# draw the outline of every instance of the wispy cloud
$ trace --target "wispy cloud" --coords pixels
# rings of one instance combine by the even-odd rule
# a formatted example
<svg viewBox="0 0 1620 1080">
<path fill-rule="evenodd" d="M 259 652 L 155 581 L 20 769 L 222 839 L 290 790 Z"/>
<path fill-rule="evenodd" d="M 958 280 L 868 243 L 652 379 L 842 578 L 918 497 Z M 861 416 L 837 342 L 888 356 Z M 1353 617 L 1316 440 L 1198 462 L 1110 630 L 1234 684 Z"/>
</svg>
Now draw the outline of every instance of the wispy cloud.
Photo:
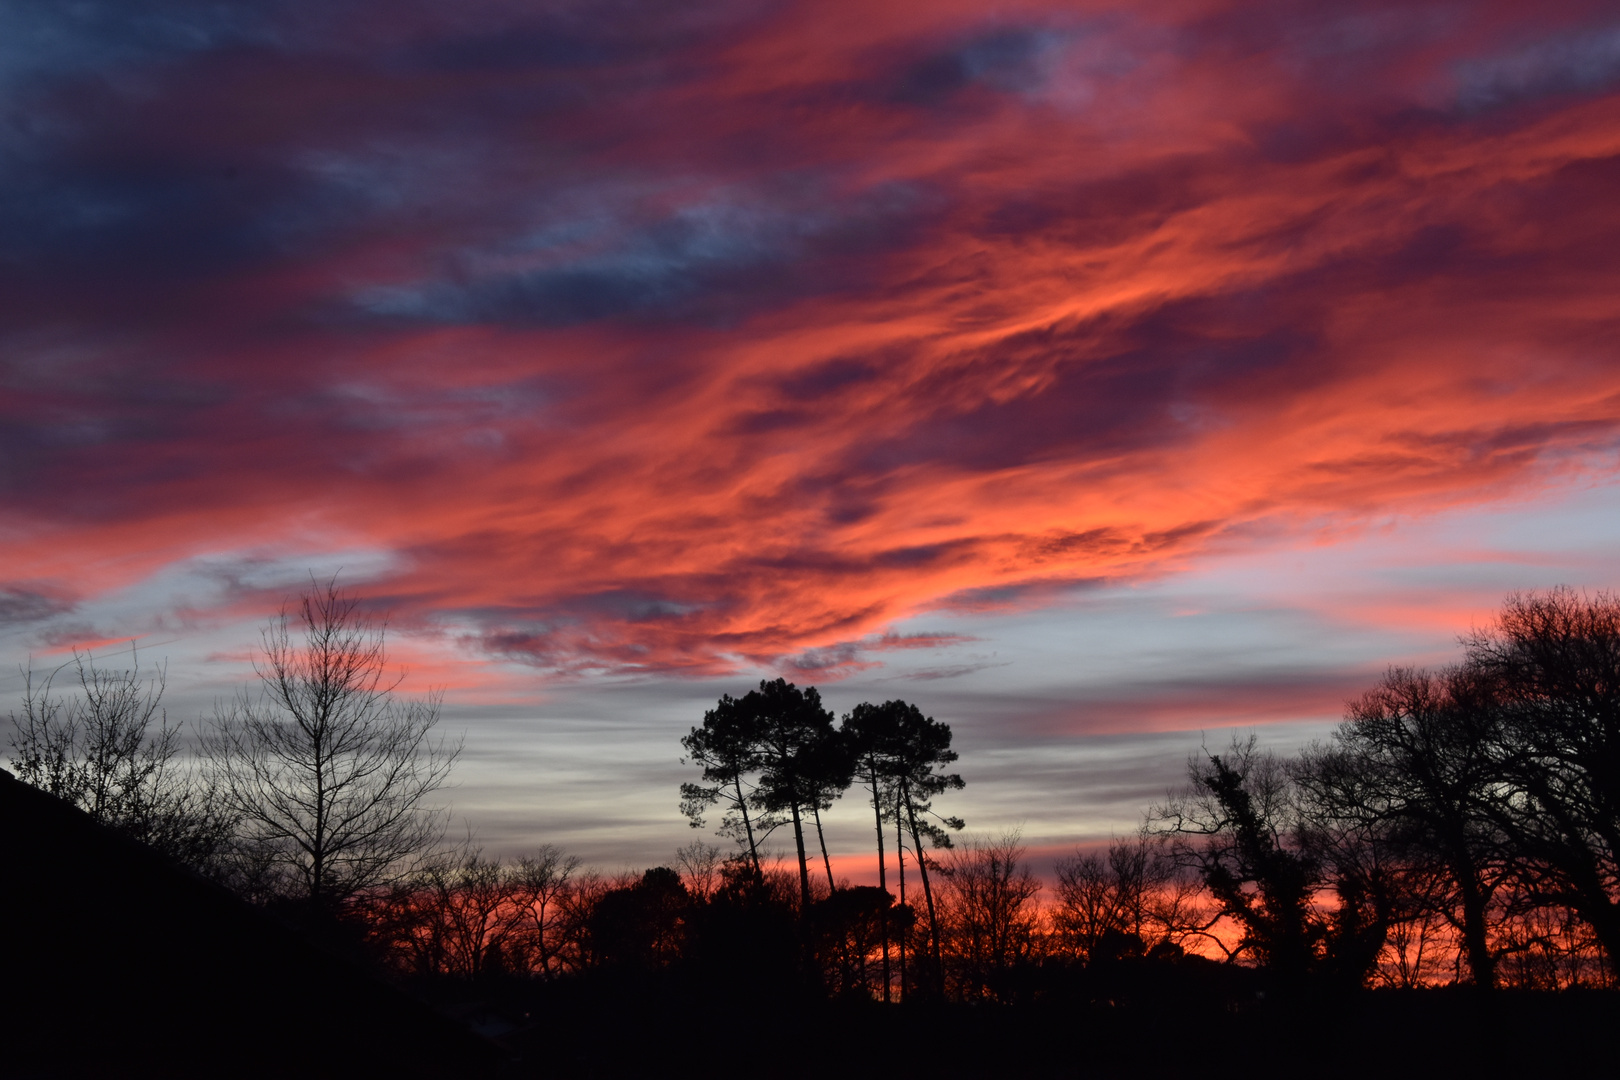
<svg viewBox="0 0 1620 1080">
<path fill-rule="evenodd" d="M 1096 587 L 1157 580 L 1260 535 L 1305 543 L 1383 516 L 1479 506 L 1611 465 L 1620 440 L 1620 369 L 1608 360 L 1616 287 L 1617 30 L 1579 5 L 1320 5 L 1256 2 L 1178 11 L 1028 5 L 1002 13 L 897 5 L 436 5 L 231 8 L 173 3 L 16 9 L 5 84 L 18 118 L 0 137 L 0 449 L 6 456 L 6 620 L 66 617 L 42 597 L 104 595 L 222 552 L 304 558 L 312 542 L 383 554 L 363 588 L 448 648 L 561 677 L 706 678 L 748 666 L 849 679 L 916 647 L 886 630 L 929 613 L 1026 611 Z M 936 682 L 983 668 L 943 653 L 906 676 Z"/>
</svg>

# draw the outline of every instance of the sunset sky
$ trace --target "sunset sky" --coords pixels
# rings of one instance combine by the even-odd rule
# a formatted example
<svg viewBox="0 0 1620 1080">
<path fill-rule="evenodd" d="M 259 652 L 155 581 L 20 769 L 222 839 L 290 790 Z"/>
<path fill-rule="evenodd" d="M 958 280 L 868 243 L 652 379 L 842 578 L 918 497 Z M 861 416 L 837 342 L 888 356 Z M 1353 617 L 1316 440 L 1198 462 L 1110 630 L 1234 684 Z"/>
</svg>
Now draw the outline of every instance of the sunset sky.
<svg viewBox="0 0 1620 1080">
<path fill-rule="evenodd" d="M 1131 830 L 1196 749 L 1253 728 L 1284 749 L 1321 737 L 1389 663 L 1441 664 L 1511 589 L 1620 587 L 1620 20 L 1613 3 L 1299 3 L 597 2 L 17 3 L 0 4 L 0 713 L 17 705 L 23 664 L 46 670 L 84 648 L 111 662 L 167 663 L 170 718 L 193 721 L 247 680 L 258 626 L 298 589 L 333 575 L 391 618 L 391 649 L 413 689 L 444 688 L 444 732 L 467 743 L 448 803 L 495 853 L 555 841 L 606 869 L 654 864 L 696 837 L 676 811 L 680 737 L 718 697 L 777 676 L 819 686 L 832 708 L 903 697 L 954 728 L 967 788 L 949 803 L 979 833 L 1017 826 L 1043 856 Z M 865 872 L 867 819 L 853 797 L 831 815 L 847 872 Z"/>
</svg>

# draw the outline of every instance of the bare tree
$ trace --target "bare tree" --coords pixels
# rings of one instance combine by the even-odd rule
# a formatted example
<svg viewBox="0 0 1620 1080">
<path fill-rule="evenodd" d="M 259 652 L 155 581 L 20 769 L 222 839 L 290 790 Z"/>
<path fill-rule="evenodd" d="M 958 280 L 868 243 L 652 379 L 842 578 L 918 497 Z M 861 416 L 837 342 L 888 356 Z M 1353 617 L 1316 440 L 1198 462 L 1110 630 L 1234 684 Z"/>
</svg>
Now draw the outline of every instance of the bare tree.
<svg viewBox="0 0 1620 1080">
<path fill-rule="evenodd" d="M 1376 687 L 1348 705 L 1347 718 L 1328 747 L 1313 747 L 1302 756 L 1296 773 L 1307 811 L 1307 840 L 1337 866 L 1339 880 L 1362 879 L 1366 896 L 1387 892 L 1394 922 L 1424 922 L 1431 913 L 1439 916 L 1459 933 L 1474 986 L 1493 987 L 1498 948 L 1490 942 L 1510 885 L 1511 864 L 1501 831 L 1482 809 L 1498 778 L 1494 752 L 1500 727 L 1489 684 L 1471 667 L 1452 667 L 1433 673 L 1393 667 Z"/>
<path fill-rule="evenodd" d="M 161 666 L 143 676 L 136 650 L 131 646 L 129 669 L 114 670 L 96 666 L 91 655 L 74 652 L 73 660 L 37 681 L 32 670 L 26 672 L 22 714 L 12 713 L 11 764 L 21 780 L 78 806 L 94 819 L 204 871 L 213 870 L 215 857 L 229 838 L 233 823 L 190 771 L 176 765 L 181 752 L 179 724 L 169 724 L 161 703 L 166 673 Z M 64 694 L 56 692 L 55 678 L 71 665 L 77 686 Z"/>
<path fill-rule="evenodd" d="M 681 874 L 689 895 L 699 902 L 709 902 L 723 881 L 723 853 L 719 847 L 699 841 L 695 841 L 678 849 L 675 854 L 675 867 Z"/>
<path fill-rule="evenodd" d="M 403 676 L 388 668 L 384 626 L 362 613 L 357 599 L 340 591 L 334 582 L 313 586 L 296 608 L 302 639 L 295 642 L 286 608 L 262 631 L 263 655 L 254 665 L 261 686 L 217 708 L 202 744 L 215 783 L 228 807 L 241 818 L 243 854 L 269 868 L 274 889 L 323 906 L 341 904 L 362 890 L 393 880 L 409 860 L 430 850 L 443 834 L 443 817 L 427 801 L 444 782 L 461 747 L 429 738 L 438 717 L 439 696 L 413 701 L 395 695 Z"/>
<path fill-rule="evenodd" d="M 498 971 L 506 966 L 503 954 L 506 943 L 520 928 L 522 915 L 514 902 L 512 874 L 499 860 L 486 859 L 470 839 L 458 850 L 431 861 L 422 876 L 442 935 L 445 973 L 467 979 L 475 979 L 494 969 Z"/>
<path fill-rule="evenodd" d="M 1208 928 L 1209 917 L 1194 905 L 1195 882 L 1177 868 L 1161 846 L 1144 835 L 1112 842 L 1106 852 L 1079 852 L 1057 864 L 1057 901 L 1052 914 L 1059 947 L 1074 957 L 1088 962 L 1131 954 L 1143 954 L 1169 945 L 1174 953 L 1186 940 Z"/>
<path fill-rule="evenodd" d="M 999 839 L 970 839 L 938 866 L 944 879 L 943 920 L 948 929 L 950 955 L 947 960 L 955 974 L 960 995 L 966 999 L 1007 999 L 1010 990 L 1008 976 L 1031 957 L 1040 940 L 1041 912 L 1035 901 L 1042 887 L 1025 860 L 1025 852 L 1018 831 L 1008 832 Z"/>
<path fill-rule="evenodd" d="M 467 980 L 510 973 L 551 979 L 562 973 L 566 938 L 571 918 L 569 901 L 579 860 L 548 843 L 513 864 L 485 857 L 470 837 L 458 847 L 435 851 L 388 889 L 370 891 L 361 901 L 372 941 L 385 947 L 400 970 L 416 976 L 445 976 Z"/>
<path fill-rule="evenodd" d="M 545 980 L 560 974 L 562 942 L 569 917 L 568 900 L 572 887 L 572 879 L 580 865 L 580 859 L 567 853 L 555 845 L 547 844 L 539 847 L 534 855 L 522 858 L 512 874 L 516 901 L 522 913 L 531 957 L 529 969 Z"/>
<path fill-rule="evenodd" d="M 392 883 L 391 889 L 374 891 L 364 899 L 367 926 L 373 939 L 385 943 L 397 963 L 414 975 L 443 975 L 470 980 L 505 966 L 505 945 L 520 927 L 522 916 L 511 899 L 511 872 L 498 860 L 486 859 L 470 837 L 460 846 L 435 852 L 419 864 L 408 877 Z"/>
<path fill-rule="evenodd" d="M 1620 974 L 1620 597 L 1604 593 L 1585 595 L 1561 587 L 1543 593 L 1511 594 L 1494 624 L 1465 638 L 1466 664 L 1493 685 L 1497 711 L 1495 779 L 1483 804 L 1491 822 L 1502 830 L 1517 856 L 1517 870 L 1523 887 L 1541 903 L 1571 909 L 1587 922 Z"/>
</svg>

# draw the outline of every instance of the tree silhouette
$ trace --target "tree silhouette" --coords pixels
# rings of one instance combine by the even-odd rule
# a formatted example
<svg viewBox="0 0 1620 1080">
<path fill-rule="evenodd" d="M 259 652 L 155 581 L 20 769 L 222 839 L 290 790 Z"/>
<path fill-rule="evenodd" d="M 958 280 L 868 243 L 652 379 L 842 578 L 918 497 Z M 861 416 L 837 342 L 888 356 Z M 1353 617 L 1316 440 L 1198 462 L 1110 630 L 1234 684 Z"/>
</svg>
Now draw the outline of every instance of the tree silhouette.
<svg viewBox="0 0 1620 1080">
<path fill-rule="evenodd" d="M 916 706 L 896 699 L 880 706 L 860 705 L 846 718 L 844 727 L 859 774 L 872 793 L 878 821 L 880 876 L 882 872 L 882 822 L 885 816 L 910 833 L 929 914 L 929 937 L 937 985 L 941 954 L 940 925 L 924 850 L 924 838 L 931 847 L 951 847 L 948 830 L 959 830 L 965 826 L 960 818 L 934 814 L 931 801 L 945 791 L 965 787 L 961 776 L 940 771 L 959 757 L 951 747 L 950 727 L 923 715 Z M 901 900 L 904 904 L 904 849 L 897 853 L 900 862 Z"/>
<path fill-rule="evenodd" d="M 646 871 L 634 885 L 609 891 L 598 899 L 586 920 L 591 955 L 595 963 L 608 967 L 645 971 L 670 965 L 680 958 L 684 947 L 685 920 L 691 901 L 678 873 L 666 867 L 656 867 Z"/>
<path fill-rule="evenodd" d="M 893 781 L 897 773 L 895 735 L 899 727 L 898 715 L 906 707 L 904 702 L 892 701 L 880 706 L 862 702 L 843 718 L 840 733 L 854 774 L 868 790 L 874 817 L 880 890 L 888 891 L 884 839 L 884 822 L 893 816 L 889 811 L 895 804 Z M 891 1000 L 891 962 L 889 925 L 886 919 L 881 925 L 882 971 L 882 994 L 885 1003 Z"/>
<path fill-rule="evenodd" d="M 1312 916 L 1311 901 L 1320 879 L 1317 865 L 1297 844 L 1297 825 L 1285 762 L 1258 748 L 1257 739 L 1235 740 L 1227 755 L 1211 754 L 1189 760 L 1190 789 L 1151 813 L 1152 826 L 1171 840 L 1176 857 L 1198 872 L 1225 915 L 1231 917 L 1243 931 L 1236 951 L 1247 951 L 1288 986 L 1301 983 L 1312 966 L 1321 930 Z"/>
<path fill-rule="evenodd" d="M 1179 947 L 1183 939 L 1206 929 L 1207 920 L 1198 917 L 1191 902 L 1192 883 L 1154 841 L 1143 835 L 1111 843 L 1105 853 L 1082 852 L 1058 862 L 1053 920 L 1059 947 L 1074 957 L 1088 962 L 1113 960 L 1124 954 L 1143 954 L 1160 947 Z"/>
<path fill-rule="evenodd" d="M 951 943 L 950 956 L 960 999 L 1010 1000 L 1011 996 L 1010 975 L 1031 958 L 1038 944 L 1041 916 L 1035 901 L 1043 886 L 1024 860 L 1026 852 L 1016 831 L 995 839 L 969 840 L 944 862 L 946 920 Z"/>
<path fill-rule="evenodd" d="M 842 770 L 842 755 L 838 752 L 832 716 L 821 704 L 819 693 L 814 687 L 801 689 L 781 678 L 761 682 L 758 691 L 750 691 L 739 704 L 752 712 L 760 773 L 755 798 L 763 810 L 787 814 L 793 830 L 798 861 L 802 909 L 807 910 L 812 902 L 804 830 L 804 811 L 814 809 L 819 828 L 819 804 L 835 789 Z"/>
<path fill-rule="evenodd" d="M 581 863 L 578 857 L 569 855 L 556 845 L 546 844 L 539 847 L 534 854 L 521 858 L 511 875 L 515 907 L 521 912 L 528 942 L 534 959 L 533 970 L 543 979 L 553 979 L 557 973 L 558 937 L 567 915 L 566 904 L 572 878 Z"/>
<path fill-rule="evenodd" d="M 1490 689 L 1472 668 L 1453 667 L 1434 674 L 1403 668 L 1391 669 L 1378 686 L 1350 704 L 1346 720 L 1335 733 L 1331 746 L 1307 752 L 1298 777 L 1312 807 L 1311 816 L 1364 837 L 1367 843 L 1386 849 L 1402 863 L 1405 899 L 1436 912 L 1458 931 L 1474 985 L 1484 988 L 1495 986 L 1496 955 L 1490 941 L 1489 909 L 1508 872 L 1502 832 L 1482 809 L 1496 778 L 1497 718 Z M 1433 879 L 1438 889 L 1419 884 Z"/>
<path fill-rule="evenodd" d="M 741 701 L 724 694 L 714 709 L 706 711 L 702 725 L 694 728 L 680 740 L 687 756 L 681 760 L 701 767 L 704 784 L 682 783 L 680 808 L 693 828 L 703 827 L 707 810 L 718 803 L 724 806 L 720 835 L 729 835 L 744 842 L 755 878 L 762 874 L 758 848 L 760 839 L 749 811 L 756 789 L 748 777 L 759 769 L 761 714 L 746 697 Z M 775 823 L 766 821 L 763 832 L 768 833 Z"/>
<path fill-rule="evenodd" d="M 838 996 L 868 998 L 873 989 L 867 969 L 871 953 L 892 934 L 910 929 L 901 920 L 892 895 L 883 889 L 871 886 L 856 886 L 836 890 L 812 906 L 809 922 L 809 929 L 821 964 L 824 983 Z"/>
<path fill-rule="evenodd" d="M 485 857 L 481 849 L 469 842 L 454 850 L 436 853 L 412 874 L 398 901 L 413 921 L 413 945 L 418 952 L 419 969 L 472 980 L 504 969 L 511 942 L 524 930 L 525 912 L 516 900 L 512 870 L 500 861 Z"/>
<path fill-rule="evenodd" d="M 328 908 L 397 876 L 406 860 L 427 852 L 442 834 L 442 818 L 426 801 L 445 781 L 460 748 L 429 739 L 438 715 L 438 697 L 406 702 L 394 694 L 404 676 L 390 672 L 385 651 L 385 628 L 362 613 L 358 601 L 329 582 L 302 595 L 297 609 L 303 640 L 295 643 L 286 609 L 262 631 L 263 653 L 254 666 L 260 682 L 258 695 L 244 693 L 216 710 L 202 745 L 222 800 L 240 818 L 246 854 L 270 869 L 273 888 L 293 893 L 317 908 Z"/>
<path fill-rule="evenodd" d="M 724 874 L 722 854 L 718 846 L 695 841 L 678 849 L 675 854 L 675 867 L 680 873 L 689 894 L 696 901 L 707 902 L 721 886 Z"/>
<path fill-rule="evenodd" d="M 853 784 L 855 764 L 849 742 L 842 731 L 828 724 L 817 729 L 817 736 L 807 751 L 804 769 L 812 799 L 809 804 L 824 864 L 829 890 L 838 890 L 832 871 L 820 814 L 831 806 Z"/>
<path fill-rule="evenodd" d="M 682 741 L 688 760 L 702 767 L 704 784 L 683 783 L 681 808 L 695 828 L 702 825 L 707 808 L 721 802 L 726 808 L 721 831 L 744 838 L 755 873 L 760 873 L 759 844 L 765 834 L 782 824 L 792 824 L 798 863 L 801 909 L 808 909 L 811 899 L 805 827 L 807 813 L 815 824 L 831 889 L 834 885 L 819 815 L 850 784 L 850 766 L 829 712 L 822 707 L 818 690 L 812 687 L 802 689 L 780 678 L 762 682 L 738 700 L 726 695 Z M 750 807 L 760 812 L 751 818 Z"/>
<path fill-rule="evenodd" d="M 1521 878 L 1532 894 L 1545 902 L 1566 906 L 1586 920 L 1602 943 L 1612 969 L 1620 972 L 1620 599 L 1605 593 L 1585 597 L 1566 588 L 1511 596 L 1494 624 L 1464 639 L 1466 663 L 1491 683 L 1497 698 L 1497 781 L 1484 805 L 1493 823 L 1502 829 L 1518 853 Z"/>
<path fill-rule="evenodd" d="M 924 837 L 932 847 L 951 847 L 948 829 L 959 830 L 965 826 L 960 818 L 935 815 L 932 810 L 932 799 L 945 791 L 965 786 L 960 776 L 939 771 L 959 756 L 950 748 L 951 728 L 923 715 L 917 707 L 900 699 L 877 705 L 862 703 L 843 719 L 842 732 L 855 775 L 869 791 L 876 829 L 880 887 L 886 887 L 883 828 L 885 820 L 896 824 L 900 903 L 905 904 L 903 831 L 910 831 L 929 914 L 929 938 L 937 982 L 941 957 L 939 921 L 923 845 Z M 888 997 L 888 940 L 884 940 L 885 1001 Z M 902 940 L 899 959 L 902 986 L 905 981 L 905 946 Z"/>
<path fill-rule="evenodd" d="M 129 669 L 116 670 L 97 666 L 91 655 L 75 652 L 71 661 L 77 692 L 57 693 L 55 679 L 67 664 L 36 682 L 33 671 L 26 671 L 22 714 L 12 713 L 11 763 L 19 779 L 79 807 L 95 819 L 204 872 L 214 874 L 235 827 L 235 819 L 191 772 L 178 768 L 180 726 L 169 724 L 161 703 L 166 682 L 162 666 L 143 677 L 137 652 L 132 645 Z"/>
</svg>

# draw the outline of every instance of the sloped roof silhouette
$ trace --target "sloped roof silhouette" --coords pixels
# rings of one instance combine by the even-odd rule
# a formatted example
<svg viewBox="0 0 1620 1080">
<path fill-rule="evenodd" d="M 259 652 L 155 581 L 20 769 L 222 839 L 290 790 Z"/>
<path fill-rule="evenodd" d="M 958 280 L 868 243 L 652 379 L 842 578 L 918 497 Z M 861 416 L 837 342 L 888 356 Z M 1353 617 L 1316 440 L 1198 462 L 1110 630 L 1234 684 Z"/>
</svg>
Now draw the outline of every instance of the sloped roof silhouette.
<svg viewBox="0 0 1620 1080">
<path fill-rule="evenodd" d="M 8 1003 L 0 1008 L 0 1071 L 10 1076 L 271 1076 L 434 1077 L 485 1075 L 498 1067 L 499 1049 L 358 966 L 308 940 L 302 933 L 203 878 L 0 769 L 0 976 Z"/>
</svg>

